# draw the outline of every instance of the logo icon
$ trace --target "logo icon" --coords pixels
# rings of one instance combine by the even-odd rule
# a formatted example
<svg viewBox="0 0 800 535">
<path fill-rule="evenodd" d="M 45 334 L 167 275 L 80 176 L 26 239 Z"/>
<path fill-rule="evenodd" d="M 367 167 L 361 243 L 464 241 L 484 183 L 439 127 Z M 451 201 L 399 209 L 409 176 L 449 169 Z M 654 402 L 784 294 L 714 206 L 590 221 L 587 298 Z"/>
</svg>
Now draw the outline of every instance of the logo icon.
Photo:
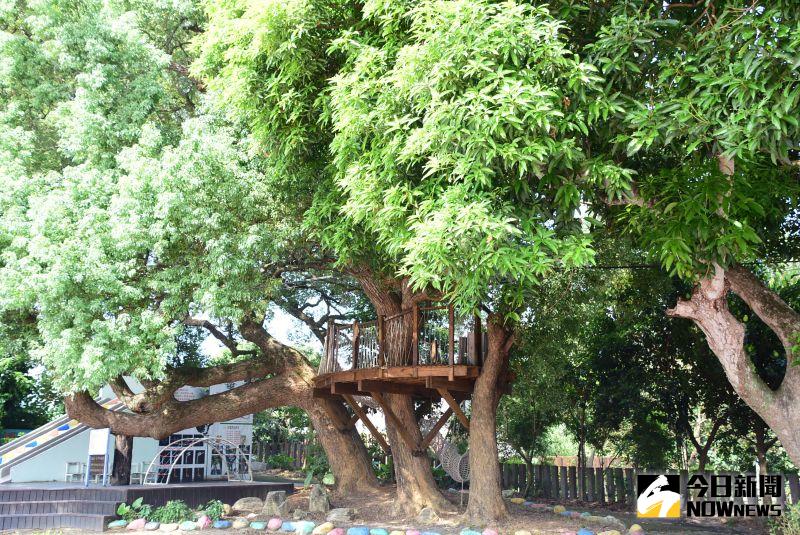
<svg viewBox="0 0 800 535">
<path fill-rule="evenodd" d="M 680 479 L 678 475 L 638 474 L 637 479 L 638 496 L 637 501 L 637 518 L 679 518 L 681 513 Z"/>
</svg>

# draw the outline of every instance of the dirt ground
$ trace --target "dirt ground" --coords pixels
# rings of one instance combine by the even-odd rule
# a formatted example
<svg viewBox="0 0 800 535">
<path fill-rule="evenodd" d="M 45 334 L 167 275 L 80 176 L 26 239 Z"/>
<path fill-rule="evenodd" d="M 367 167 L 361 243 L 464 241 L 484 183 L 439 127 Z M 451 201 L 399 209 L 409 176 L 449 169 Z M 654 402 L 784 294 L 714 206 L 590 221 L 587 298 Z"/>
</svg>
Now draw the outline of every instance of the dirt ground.
<svg viewBox="0 0 800 535">
<path fill-rule="evenodd" d="M 545 510 L 509 503 L 510 518 L 501 524 L 473 525 L 464 522 L 461 517 L 468 497 L 457 492 L 449 492 L 445 494 L 453 504 L 453 512 L 441 514 L 439 523 L 425 525 L 399 514 L 394 507 L 394 488 L 386 487 L 370 495 L 346 496 L 333 496 L 332 507 L 345 507 L 355 509 L 357 513 L 351 524 L 336 525 L 345 528 L 355 525 L 365 525 L 370 527 L 401 530 L 412 529 L 438 533 L 442 535 L 456 535 L 466 527 L 480 530 L 486 527 L 494 528 L 502 535 L 511 535 L 518 530 L 525 530 L 535 534 L 561 534 L 576 533 L 580 527 L 585 527 L 596 533 L 616 528 L 625 533 L 618 525 L 588 524 L 578 519 L 566 518 Z M 586 511 L 598 516 L 612 515 L 629 527 L 635 523 L 641 524 L 647 535 L 675 535 L 679 534 L 700 535 L 734 534 L 741 535 L 757 535 L 769 533 L 764 523 L 750 520 L 733 523 L 723 523 L 718 519 L 638 520 L 632 512 L 618 508 L 599 508 L 589 505 L 573 504 L 566 507 L 571 510 Z M 291 512 L 297 509 L 308 510 L 308 491 L 299 489 L 288 499 Z M 29 530 L 1 533 L 18 533 L 22 535 L 73 535 L 85 532 L 71 529 L 58 529 L 45 532 Z M 229 529 L 222 532 L 232 535 L 253 535 L 259 531 L 249 529 L 235 530 Z M 324 514 L 307 514 L 306 518 L 318 524 L 325 521 Z M 205 530 L 197 533 L 220 533 L 219 530 Z M 115 533 L 132 534 L 137 532 L 122 530 Z M 259 515 L 251 520 L 269 520 Z M 158 531 L 138 533 L 164 533 Z"/>
</svg>

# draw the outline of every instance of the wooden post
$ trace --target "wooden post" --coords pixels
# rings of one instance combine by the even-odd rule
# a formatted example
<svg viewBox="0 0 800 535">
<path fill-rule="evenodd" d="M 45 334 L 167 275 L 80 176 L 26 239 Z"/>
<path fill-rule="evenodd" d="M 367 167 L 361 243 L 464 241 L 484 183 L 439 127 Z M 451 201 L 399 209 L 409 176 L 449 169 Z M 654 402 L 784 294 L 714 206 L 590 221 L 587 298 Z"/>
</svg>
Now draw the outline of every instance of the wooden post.
<svg viewBox="0 0 800 535">
<path fill-rule="evenodd" d="M 548 469 L 551 473 L 551 477 L 553 493 L 553 499 L 559 499 L 559 496 L 565 491 L 561 487 L 559 481 L 558 470 L 558 466 L 549 466 Z"/>
<path fill-rule="evenodd" d="M 378 315 L 377 320 L 378 342 L 378 363 L 380 367 L 385 367 L 385 315 Z"/>
<path fill-rule="evenodd" d="M 588 486 L 587 500 L 590 502 L 594 502 L 597 501 L 597 497 L 595 483 L 596 483 L 595 478 L 594 468 L 590 467 L 583 469 L 587 472 Z"/>
<path fill-rule="evenodd" d="M 626 468 L 625 471 L 626 503 L 631 505 L 635 503 L 636 497 L 634 487 L 634 471 L 630 468 Z"/>
<path fill-rule="evenodd" d="M 605 503 L 605 494 L 603 476 L 603 468 L 595 468 L 595 478 L 596 482 L 595 484 L 597 501 L 602 504 Z"/>
<path fill-rule="evenodd" d="M 455 362 L 455 323 L 454 306 L 450 303 L 448 306 L 449 340 L 448 358 L 450 368 L 449 377 L 450 381 L 454 380 L 454 369 L 453 369 Z"/>
<path fill-rule="evenodd" d="M 353 322 L 352 327 L 352 356 L 353 370 L 358 369 L 358 363 L 359 343 L 360 339 L 359 332 L 359 326 L 358 322 Z"/>
<path fill-rule="evenodd" d="M 418 376 L 419 346 L 419 313 L 420 313 L 418 304 L 414 303 L 412 306 L 412 345 L 413 343 L 412 352 L 412 364 L 414 368 L 414 377 Z"/>
<path fill-rule="evenodd" d="M 613 468 L 609 467 L 605 470 L 606 481 L 607 495 L 607 503 L 616 503 L 616 496 L 614 482 L 613 472 Z"/>
<path fill-rule="evenodd" d="M 569 477 L 569 497 L 572 501 L 577 499 L 577 492 L 576 471 L 576 467 L 571 465 L 568 469 Z"/>
<path fill-rule="evenodd" d="M 542 483 L 543 477 L 543 466 L 540 464 L 534 466 L 534 494 L 538 495 L 542 495 L 543 491 L 543 487 Z"/>
<path fill-rule="evenodd" d="M 473 349 L 475 353 L 474 358 L 474 365 L 482 365 L 482 343 L 481 324 L 480 315 L 474 315 L 473 338 L 474 338 L 473 345 Z"/>
<path fill-rule="evenodd" d="M 681 502 L 681 511 L 685 511 L 687 504 L 689 496 L 688 495 L 688 490 L 687 486 L 688 482 L 688 470 L 680 470 L 679 476 L 680 482 Z"/>
<path fill-rule="evenodd" d="M 551 490 L 552 486 L 551 485 L 551 473 L 548 466 L 543 466 L 543 496 L 546 498 L 552 498 Z"/>
<path fill-rule="evenodd" d="M 615 500 L 619 503 L 625 503 L 625 488 L 623 472 L 622 468 L 615 468 L 614 471 L 615 479 L 616 497 L 618 498 Z"/>
<path fill-rule="evenodd" d="M 797 474 L 787 474 L 786 477 L 788 481 L 790 489 L 791 500 L 791 504 L 796 505 L 800 503 L 800 480 Z"/>
<path fill-rule="evenodd" d="M 564 465 L 558 468 L 560 476 L 561 496 L 562 500 L 566 500 L 568 496 L 568 486 L 567 479 L 568 481 L 567 469 Z"/>
</svg>

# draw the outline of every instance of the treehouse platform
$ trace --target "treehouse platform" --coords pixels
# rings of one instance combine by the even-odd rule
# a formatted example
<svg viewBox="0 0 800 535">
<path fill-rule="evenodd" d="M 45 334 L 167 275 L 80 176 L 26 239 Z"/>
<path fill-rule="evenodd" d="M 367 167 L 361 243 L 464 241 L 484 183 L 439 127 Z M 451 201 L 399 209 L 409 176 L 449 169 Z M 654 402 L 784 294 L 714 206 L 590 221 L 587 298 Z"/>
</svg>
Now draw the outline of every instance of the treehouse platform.
<svg viewBox="0 0 800 535">
<path fill-rule="evenodd" d="M 379 316 L 376 320 L 346 324 L 329 323 L 324 353 L 315 382 L 315 395 L 322 397 L 347 395 L 370 396 L 375 392 L 407 394 L 419 398 L 443 398 L 442 390 L 452 391 L 455 398 L 466 399 L 472 391 L 475 379 L 479 376 L 487 345 L 479 317 L 457 318 L 451 305 L 416 306 L 392 316 Z"/>
<path fill-rule="evenodd" d="M 360 419 L 388 453 L 389 445 L 367 418 L 367 407 L 382 409 L 386 419 L 400 429 L 403 438 L 415 454 L 420 455 L 450 416 L 455 415 L 465 428 L 469 429 L 469 421 L 461 407 L 461 402 L 470 398 L 486 354 L 487 340 L 479 316 L 460 318 L 456 316 L 452 305 L 417 306 L 391 316 L 380 316 L 373 321 L 344 324 L 329 323 L 324 354 L 315 379 L 314 397 L 340 399 L 353 410 L 352 418 L 346 421 L 333 412 L 329 413 L 341 431 L 351 427 Z M 421 440 L 416 440 L 406 431 L 384 398 L 384 394 L 405 394 L 417 399 L 442 400 L 449 406 L 433 427 Z"/>
</svg>

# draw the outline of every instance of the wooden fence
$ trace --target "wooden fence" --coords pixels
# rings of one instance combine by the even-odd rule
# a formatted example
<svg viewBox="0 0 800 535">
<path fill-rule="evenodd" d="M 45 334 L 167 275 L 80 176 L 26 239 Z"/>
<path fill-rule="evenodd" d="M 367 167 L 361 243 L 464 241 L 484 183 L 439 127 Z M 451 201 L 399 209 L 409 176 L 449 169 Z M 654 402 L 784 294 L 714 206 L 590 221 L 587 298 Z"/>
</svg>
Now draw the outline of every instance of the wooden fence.
<svg viewBox="0 0 800 535">
<path fill-rule="evenodd" d="M 633 506 L 637 497 L 636 480 L 636 468 L 595 468 L 589 467 L 579 470 L 574 466 L 534 465 L 532 490 L 534 496 L 555 501 L 578 501 L 608 504 L 626 504 Z M 271 455 L 283 454 L 293 458 L 293 467 L 300 470 L 304 465 L 307 448 L 306 443 L 295 441 L 274 443 L 254 442 L 253 451 L 255 459 L 266 463 Z M 503 489 L 522 491 L 526 489 L 527 479 L 525 464 L 501 463 Z M 797 474 L 786 474 L 783 478 L 784 490 L 778 501 L 795 504 L 800 502 L 800 479 Z M 689 474 L 686 470 L 678 471 L 672 470 L 663 473 L 680 475 L 684 504 L 687 499 L 686 486 Z M 735 475 L 735 472 L 704 472 L 707 478 L 717 474 Z M 643 473 L 662 473 L 655 470 Z M 748 498 L 738 498 L 740 503 Z M 387 463 L 389 459 L 379 459 Z"/>
<path fill-rule="evenodd" d="M 573 466 L 534 465 L 533 476 L 533 495 L 557 501 L 579 501 L 609 504 L 634 504 L 637 496 L 636 481 L 636 470 L 632 468 L 584 468 L 580 470 Z M 501 467 L 503 488 L 524 491 L 528 483 L 524 464 L 503 463 Z M 784 489 L 777 501 L 781 503 L 800 503 L 800 480 L 797 474 L 786 474 L 783 478 Z M 642 473 L 663 473 L 680 475 L 682 493 L 684 503 L 688 498 L 686 487 L 690 472 L 683 470 L 679 471 L 673 470 L 665 472 L 654 470 Z M 735 472 L 704 472 L 707 478 L 716 475 L 735 475 Z M 734 498 L 741 503 L 747 503 L 748 498 Z"/>
<path fill-rule="evenodd" d="M 307 447 L 306 443 L 297 441 L 286 441 L 277 443 L 253 442 L 253 453 L 255 460 L 263 462 L 268 462 L 269 457 L 279 454 L 287 455 L 293 459 L 293 467 L 298 470 L 304 465 Z"/>
</svg>

